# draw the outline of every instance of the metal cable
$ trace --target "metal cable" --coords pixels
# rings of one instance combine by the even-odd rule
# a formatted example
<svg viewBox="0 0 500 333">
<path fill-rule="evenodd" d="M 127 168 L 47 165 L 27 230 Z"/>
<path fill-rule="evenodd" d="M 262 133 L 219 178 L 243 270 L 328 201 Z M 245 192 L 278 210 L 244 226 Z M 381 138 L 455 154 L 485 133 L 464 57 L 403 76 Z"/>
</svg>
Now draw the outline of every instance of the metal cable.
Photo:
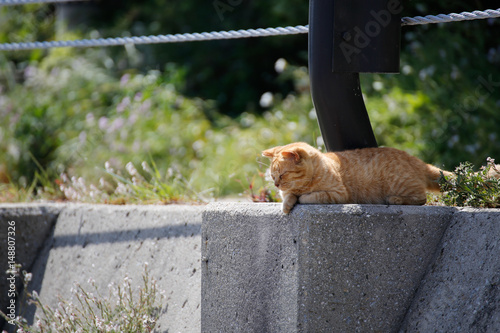
<svg viewBox="0 0 500 333">
<path fill-rule="evenodd" d="M 0 0 L 0 6 L 24 5 L 29 4 L 37 4 L 52 3 L 56 3 L 73 2 L 90 1 L 88 0 Z"/>
<path fill-rule="evenodd" d="M 441 23 L 461 21 L 468 20 L 485 19 L 490 18 L 496 18 L 500 17 L 500 8 L 495 10 L 489 9 L 483 11 L 463 12 L 459 14 L 453 13 L 449 14 L 429 15 L 424 17 L 420 16 L 412 17 L 414 18 L 406 17 L 402 18 L 402 26 L 411 25 L 415 25 L 435 23 Z"/>
<path fill-rule="evenodd" d="M 0 50 L 18 50 L 41 49 L 45 49 L 57 47 L 85 47 L 108 46 L 113 46 L 131 44 L 147 44 L 170 43 L 215 40 L 260 37 L 283 35 L 300 34 L 308 32 L 308 26 L 298 26 L 294 27 L 284 27 L 261 29 L 253 29 L 233 31 L 208 32 L 198 33 L 191 33 L 168 35 L 145 36 L 135 37 L 104 38 L 67 41 L 38 42 L 16 43 L 12 43 L 0 44 Z"/>
<path fill-rule="evenodd" d="M 282 27 L 262 29 L 252 29 L 244 30 L 178 34 L 132 37 L 106 38 L 65 41 L 36 42 L 16 43 L 8 43 L 0 44 L 0 51 L 24 50 L 39 49 L 46 49 L 58 47 L 83 47 L 114 46 L 130 44 L 147 44 L 170 43 L 215 40 L 261 37 L 284 35 L 301 34 L 308 33 L 309 27 L 300 25 L 293 27 Z M 447 15 L 441 14 L 436 16 L 430 15 L 424 17 L 418 16 L 413 18 L 405 17 L 401 20 L 403 26 L 436 23 L 493 18 L 500 17 L 500 8 L 495 10 L 491 10 L 468 12 L 463 12 L 459 14 L 452 13 Z M 0 0 L 0 5 L 5 2 L 14 1 L 41 1 L 52 2 L 55 0 Z"/>
</svg>

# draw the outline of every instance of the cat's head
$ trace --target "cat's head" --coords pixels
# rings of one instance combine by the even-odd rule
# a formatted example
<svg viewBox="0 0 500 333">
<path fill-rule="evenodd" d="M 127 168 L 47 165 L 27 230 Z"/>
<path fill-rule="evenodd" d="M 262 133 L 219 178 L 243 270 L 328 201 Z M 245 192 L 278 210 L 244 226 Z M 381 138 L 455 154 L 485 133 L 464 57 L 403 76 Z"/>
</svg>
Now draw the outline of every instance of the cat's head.
<svg viewBox="0 0 500 333">
<path fill-rule="evenodd" d="M 284 146 L 279 146 L 262 151 L 263 156 L 270 158 L 271 162 L 270 167 L 270 173 L 276 187 L 283 191 L 298 189 L 303 187 L 310 183 L 313 175 L 313 160 L 320 152 L 308 144 L 299 142 L 300 143 L 294 143 Z"/>
</svg>

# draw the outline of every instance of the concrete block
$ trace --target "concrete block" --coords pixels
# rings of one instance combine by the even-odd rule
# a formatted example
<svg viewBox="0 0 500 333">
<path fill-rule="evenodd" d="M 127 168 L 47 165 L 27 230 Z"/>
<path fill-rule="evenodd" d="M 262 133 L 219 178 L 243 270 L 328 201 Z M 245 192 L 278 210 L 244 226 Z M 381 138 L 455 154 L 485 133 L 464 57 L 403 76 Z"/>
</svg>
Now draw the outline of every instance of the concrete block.
<svg viewBox="0 0 500 333">
<path fill-rule="evenodd" d="M 490 209 L 353 205 L 298 205 L 289 216 L 283 215 L 278 204 L 217 203 L 206 206 L 119 206 L 56 204 L 0 204 L 0 254 L 6 253 L 7 221 L 16 220 L 16 257 L 33 275 L 33 286 L 46 304 L 57 306 L 59 296 L 71 302 L 71 288 L 76 281 L 86 287 L 88 278 L 93 278 L 101 291 L 106 292 L 109 282 L 120 283 L 126 274 L 133 280 L 132 285 L 140 285 L 145 262 L 149 263 L 151 274 L 168 294 L 155 332 L 488 332 L 500 332 L 500 318 L 500 210 Z M 0 283 L 0 297 L 6 297 L 6 284 Z M 4 281 L 4 268 L 0 267 L 0 279 Z M 0 265 L 7 265 L 5 256 Z"/>
<path fill-rule="evenodd" d="M 439 247 L 438 255 L 425 277 L 409 311 L 401 332 L 489 332 L 493 333 L 500 332 L 500 209 L 475 209 L 465 208 L 456 211 Z"/>
<path fill-rule="evenodd" d="M 49 236 L 58 215 L 63 206 L 55 204 L 34 204 L 30 205 L 22 204 L 0 204 L 0 256 L 0 275 L 1 279 L 0 288 L 0 309 L 6 313 L 6 307 L 10 299 L 8 296 L 8 283 L 6 283 L 5 273 L 8 268 L 8 232 L 13 231 L 14 235 L 11 234 L 15 249 L 15 261 L 22 265 L 23 269 L 30 270 L 45 241 Z M 13 229 L 9 229 L 9 221 L 14 221 Z M 3 324 L 3 319 L 0 319 L 0 328 Z M 18 282 L 17 287 L 19 288 L 21 284 Z"/>
<path fill-rule="evenodd" d="M 157 332 L 200 332 L 200 296 L 201 256 L 200 243 L 202 206 L 147 206 L 67 205 L 59 216 L 50 243 L 44 248 L 33 269 L 33 286 L 39 293 L 42 300 L 46 304 L 57 307 L 59 296 L 68 301 L 78 303 L 71 291 L 75 281 L 90 291 L 89 279 L 94 279 L 102 295 L 107 295 L 109 283 L 121 284 L 125 275 L 132 279 L 132 286 L 142 286 L 142 275 L 146 261 L 150 269 L 150 276 L 158 280 L 159 288 L 167 291 L 160 319 L 155 328 Z"/>
<path fill-rule="evenodd" d="M 354 205 L 297 205 L 288 217 L 282 213 L 278 204 L 215 203 L 208 206 L 203 214 L 202 239 L 202 332 L 394 332 L 398 330 L 419 284 L 450 221 L 453 209 L 441 207 Z"/>
</svg>

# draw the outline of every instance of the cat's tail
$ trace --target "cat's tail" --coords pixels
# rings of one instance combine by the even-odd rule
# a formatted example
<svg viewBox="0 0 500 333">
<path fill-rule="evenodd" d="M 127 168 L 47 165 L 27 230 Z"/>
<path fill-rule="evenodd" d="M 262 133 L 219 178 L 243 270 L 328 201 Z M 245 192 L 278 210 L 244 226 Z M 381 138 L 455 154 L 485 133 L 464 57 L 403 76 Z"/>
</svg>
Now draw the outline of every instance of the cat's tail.
<svg viewBox="0 0 500 333">
<path fill-rule="evenodd" d="M 427 165 L 427 188 L 429 191 L 433 191 L 438 192 L 440 191 L 439 179 L 443 176 L 449 177 L 455 175 L 451 172 L 449 172 L 438 168 L 432 165 L 428 164 Z"/>
</svg>

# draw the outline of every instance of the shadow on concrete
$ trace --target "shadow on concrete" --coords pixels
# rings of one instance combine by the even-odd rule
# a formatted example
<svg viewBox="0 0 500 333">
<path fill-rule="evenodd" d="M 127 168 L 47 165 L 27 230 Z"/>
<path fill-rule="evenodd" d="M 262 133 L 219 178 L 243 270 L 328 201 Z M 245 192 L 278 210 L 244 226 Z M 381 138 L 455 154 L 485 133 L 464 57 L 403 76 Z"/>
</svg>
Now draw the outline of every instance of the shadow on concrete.
<svg viewBox="0 0 500 333">
<path fill-rule="evenodd" d="M 159 227 L 112 231 L 78 234 L 62 235 L 54 237 L 52 248 L 79 246 L 85 247 L 90 244 L 96 245 L 106 243 L 112 243 L 138 241 L 149 239 L 174 238 L 183 237 L 192 237 L 201 234 L 201 224 L 185 224 L 187 225 L 182 225 Z"/>
</svg>

